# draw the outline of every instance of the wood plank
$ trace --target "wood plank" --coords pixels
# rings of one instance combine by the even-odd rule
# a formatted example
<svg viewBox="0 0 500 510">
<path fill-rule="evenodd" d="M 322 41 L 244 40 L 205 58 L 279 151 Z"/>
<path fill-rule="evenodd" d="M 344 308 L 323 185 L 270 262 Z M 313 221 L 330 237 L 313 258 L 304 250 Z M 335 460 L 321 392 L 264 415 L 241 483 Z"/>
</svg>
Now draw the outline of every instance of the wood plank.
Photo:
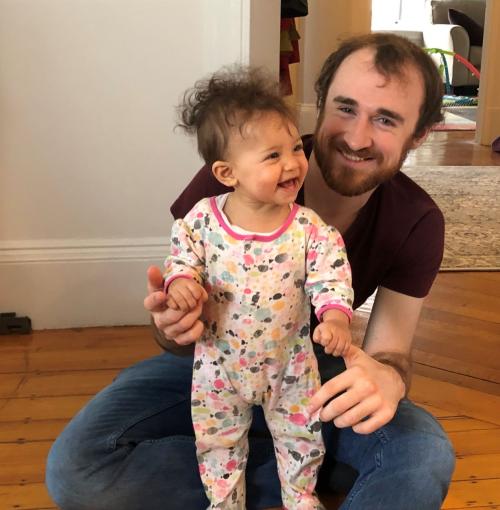
<svg viewBox="0 0 500 510">
<path fill-rule="evenodd" d="M 68 418 L 63 419 L 43 420 L 33 420 L 29 419 L 22 421 L 12 421 L 6 422 L 0 421 L 0 443 L 10 442 L 27 441 L 54 440 L 68 423 Z"/>
<path fill-rule="evenodd" d="M 16 335 L 8 336 L 6 341 L 2 340 L 2 355 L 0 359 L 0 373 L 11 373 L 43 371 L 101 369 L 117 369 L 124 368 L 140 360 L 160 354 L 162 350 L 156 344 L 153 338 L 149 327 L 132 327 L 129 333 L 126 328 L 88 328 L 88 330 L 56 330 L 36 331 L 29 335 Z"/>
<path fill-rule="evenodd" d="M 439 273 L 436 279 L 437 287 L 444 288 L 455 289 L 455 294 L 454 301 L 462 303 L 466 302 L 462 298 L 459 291 L 479 293 L 485 296 L 495 298 L 499 298 L 500 271 L 486 271 L 480 272 L 466 271 L 459 273 L 460 275 L 457 279 L 456 272 L 449 272 Z M 428 303 L 432 303 L 433 298 L 431 293 Z M 491 309 L 494 310 L 495 306 L 491 306 Z"/>
<path fill-rule="evenodd" d="M 432 131 L 420 147 L 416 150 L 410 151 L 405 162 L 406 165 L 417 166 L 447 165 L 462 166 L 479 165 L 477 166 L 500 165 L 500 154 L 496 153 L 488 146 L 483 146 L 474 142 L 474 131 Z"/>
<path fill-rule="evenodd" d="M 500 274 L 496 272 L 476 273 L 461 273 L 461 277 L 457 278 L 451 273 L 439 273 L 424 305 L 425 309 L 431 308 L 469 318 L 482 320 L 498 324 L 499 320 L 500 298 L 498 291 L 500 284 Z"/>
<path fill-rule="evenodd" d="M 457 457 L 456 466 L 453 476 L 453 481 L 500 478 L 500 453 L 494 454 L 470 455 Z"/>
<path fill-rule="evenodd" d="M 45 463 L 52 441 L 39 441 L 41 442 L 22 443 L 16 444 L 14 443 L 0 444 L 0 465 L 10 467 L 0 471 L 0 485 L 8 485 L 29 484 L 43 482 L 45 473 Z"/>
<path fill-rule="evenodd" d="M 449 432 L 448 435 L 453 445 L 457 456 L 483 454 L 495 454 L 500 453 L 500 429 L 490 429 L 488 430 L 473 430 Z"/>
<path fill-rule="evenodd" d="M 453 510 L 465 508 L 474 508 L 484 506 L 500 505 L 500 479 L 491 479 L 493 480 L 463 481 L 452 482 L 450 488 L 448 495 L 443 504 L 442 510 Z"/>
<path fill-rule="evenodd" d="M 500 430 L 498 425 L 493 424 L 486 422 L 466 417 L 443 417 L 439 418 L 439 422 L 443 428 L 446 432 L 465 431 L 475 430 L 496 429 Z"/>
<path fill-rule="evenodd" d="M 470 375 L 498 382 L 498 357 L 492 356 L 498 347 L 498 339 L 500 335 L 500 326 L 493 322 L 463 317 L 459 315 L 433 309 L 423 309 L 417 328 L 413 345 L 416 355 L 416 360 L 425 363 L 426 359 L 418 359 L 424 353 L 434 356 L 437 364 L 432 365 L 441 368 L 447 368 Z M 482 376 L 481 372 L 478 373 L 478 366 L 490 370 L 492 375 Z M 463 367 L 472 367 L 463 372 L 457 369 Z M 444 359 L 447 365 L 441 365 Z"/>
<path fill-rule="evenodd" d="M 459 415 L 457 416 L 455 412 L 448 409 L 439 408 L 439 407 L 421 402 L 414 399 L 414 403 L 420 407 L 426 410 L 436 418 L 440 419 L 443 418 L 453 418 L 464 417 Z"/>
<path fill-rule="evenodd" d="M 454 411 L 456 415 L 463 415 L 500 425 L 500 397 L 493 395 L 484 393 L 445 382 L 433 380 L 416 374 L 413 378 L 412 385 L 409 395 L 415 401 L 433 405 Z"/>
<path fill-rule="evenodd" d="M 156 346 L 142 346 L 138 344 L 133 344 L 128 346 L 100 348 L 96 351 L 80 349 L 69 352 L 64 350 L 56 352 L 41 351 L 27 355 L 21 352 L 5 352 L 5 357 L 0 358 L 0 373 L 38 372 L 45 372 L 56 371 L 61 369 L 72 370 L 113 369 L 122 369 L 147 358 L 160 354 Z"/>
<path fill-rule="evenodd" d="M 470 371 L 470 367 L 458 367 L 454 366 L 446 367 L 446 363 L 441 363 L 434 358 L 426 360 L 427 364 L 416 362 L 417 357 L 414 352 L 413 357 L 413 373 L 437 380 L 447 382 L 479 391 L 483 393 L 491 393 L 500 397 L 500 384 L 491 380 L 485 380 L 474 376 L 466 375 Z M 477 373 L 484 377 L 484 367 L 477 366 Z M 496 372 L 493 376 L 496 377 Z M 498 375 L 500 378 L 500 371 Z"/>
<path fill-rule="evenodd" d="M 57 508 L 51 499 L 43 482 L 34 484 L 8 485 L 0 486 L 0 503 L 2 510 L 57 510 Z"/>
<path fill-rule="evenodd" d="M 91 398 L 86 395 L 78 395 L 76 396 L 48 397 L 34 398 L 4 399 L 0 400 L 0 420 L 3 422 L 21 422 L 27 420 L 36 420 L 71 419 Z"/>
<path fill-rule="evenodd" d="M 42 349 L 49 350 L 79 350 L 83 348 L 93 350 L 98 347 L 111 343 L 114 347 L 119 347 L 121 342 L 128 344 L 132 341 L 151 340 L 152 338 L 150 326 L 129 326 L 121 327 L 117 326 L 115 327 L 98 327 L 42 330 L 34 331 L 30 334 L 24 335 L 7 335 L 2 338 L 2 350 L 37 351 Z"/>
<path fill-rule="evenodd" d="M 0 398 L 11 398 L 49 396 L 76 395 L 93 395 L 106 386 L 109 385 L 119 372 L 116 368 L 111 370 L 62 371 L 56 372 L 38 372 L 3 374 L 0 378 Z"/>
</svg>

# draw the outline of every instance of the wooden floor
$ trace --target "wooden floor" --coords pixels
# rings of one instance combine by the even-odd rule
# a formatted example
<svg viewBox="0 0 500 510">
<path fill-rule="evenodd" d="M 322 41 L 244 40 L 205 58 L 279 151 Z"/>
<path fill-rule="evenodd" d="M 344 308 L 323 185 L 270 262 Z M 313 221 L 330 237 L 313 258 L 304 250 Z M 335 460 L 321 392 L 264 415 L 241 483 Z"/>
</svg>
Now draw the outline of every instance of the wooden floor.
<svg viewBox="0 0 500 510">
<path fill-rule="evenodd" d="M 457 466 L 443 510 L 471 509 L 481 510 L 500 508 L 500 272 L 440 273 L 425 306 L 416 336 L 414 356 L 415 374 L 411 397 L 435 415 L 448 433 L 457 453 Z M 67 422 L 97 391 L 110 382 L 120 369 L 159 352 L 147 327 L 129 327 L 34 332 L 31 336 L 0 336 L 0 510 L 55 509 L 43 485 L 45 458 L 51 443 Z M 487 148 L 473 145 L 471 133 L 457 132 L 432 133 L 431 140 L 410 156 L 410 165 L 500 165 L 500 155 L 495 155 Z M 359 334 L 367 317 L 359 312 L 353 324 Z M 327 504 L 330 509 L 337 508 L 333 500 Z"/>
</svg>

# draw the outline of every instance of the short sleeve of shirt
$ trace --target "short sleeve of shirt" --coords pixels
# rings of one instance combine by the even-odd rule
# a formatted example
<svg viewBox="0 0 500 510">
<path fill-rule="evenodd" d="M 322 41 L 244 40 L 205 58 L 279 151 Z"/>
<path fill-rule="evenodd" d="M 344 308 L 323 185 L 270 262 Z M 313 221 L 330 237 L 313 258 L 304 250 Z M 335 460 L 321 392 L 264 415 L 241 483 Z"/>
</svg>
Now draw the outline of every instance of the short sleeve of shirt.
<svg viewBox="0 0 500 510">
<path fill-rule="evenodd" d="M 419 220 L 408 233 L 407 237 L 394 257 L 393 264 L 382 279 L 380 285 L 394 291 L 418 298 L 424 297 L 428 294 L 442 261 L 444 245 L 444 217 L 437 207 L 430 210 L 423 216 Z"/>
</svg>

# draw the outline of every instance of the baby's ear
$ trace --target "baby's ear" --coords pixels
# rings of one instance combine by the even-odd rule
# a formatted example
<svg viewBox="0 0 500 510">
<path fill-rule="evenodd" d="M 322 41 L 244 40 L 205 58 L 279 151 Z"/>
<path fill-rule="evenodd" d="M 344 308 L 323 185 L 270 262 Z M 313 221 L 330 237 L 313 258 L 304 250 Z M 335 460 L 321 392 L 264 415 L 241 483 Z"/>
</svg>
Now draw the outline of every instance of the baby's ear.
<svg viewBox="0 0 500 510">
<path fill-rule="evenodd" d="M 237 180 L 234 175 L 232 168 L 229 162 L 223 161 L 215 161 L 212 166 L 212 171 L 217 180 L 223 184 L 228 187 L 233 187 L 237 184 Z"/>
</svg>

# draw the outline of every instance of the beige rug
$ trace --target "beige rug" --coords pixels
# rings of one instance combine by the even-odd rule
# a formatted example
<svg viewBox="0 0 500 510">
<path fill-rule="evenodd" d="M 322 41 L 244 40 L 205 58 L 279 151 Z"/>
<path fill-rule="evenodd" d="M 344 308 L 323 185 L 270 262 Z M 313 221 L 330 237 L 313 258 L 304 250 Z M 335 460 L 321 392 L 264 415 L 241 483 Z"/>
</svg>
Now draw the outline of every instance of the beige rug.
<svg viewBox="0 0 500 510">
<path fill-rule="evenodd" d="M 448 271 L 477 271 L 500 270 L 500 166 L 459 167 L 455 166 L 434 166 L 430 167 L 404 167 L 403 171 L 428 192 L 443 211 L 446 223 L 445 250 L 441 270 Z"/>
</svg>

